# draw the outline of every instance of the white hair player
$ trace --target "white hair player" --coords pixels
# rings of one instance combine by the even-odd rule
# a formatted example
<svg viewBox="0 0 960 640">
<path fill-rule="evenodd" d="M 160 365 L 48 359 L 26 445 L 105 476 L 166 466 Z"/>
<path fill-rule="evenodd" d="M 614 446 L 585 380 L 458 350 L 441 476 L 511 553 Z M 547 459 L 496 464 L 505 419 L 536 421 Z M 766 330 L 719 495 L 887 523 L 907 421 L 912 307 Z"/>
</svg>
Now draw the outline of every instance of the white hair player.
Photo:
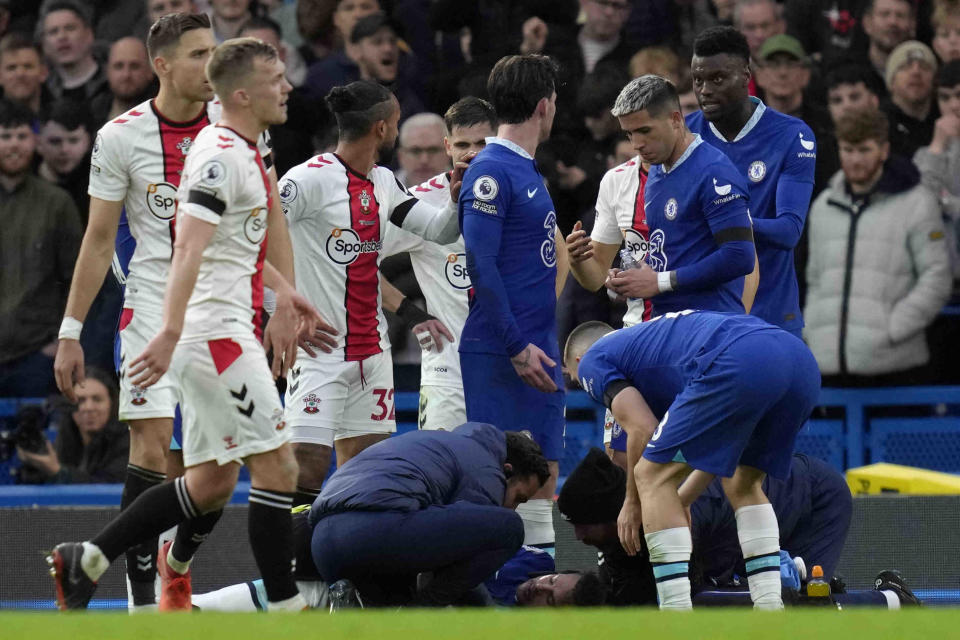
<svg viewBox="0 0 960 640">
<path fill-rule="evenodd" d="M 280 182 L 280 199 L 292 233 L 298 288 L 329 318 L 339 334 L 333 354 L 315 354 L 308 343 L 303 356 L 292 370 L 288 382 L 285 409 L 300 467 L 297 504 L 313 502 L 328 471 L 331 449 L 336 446 L 338 464 L 342 464 L 364 449 L 395 431 L 393 375 L 386 321 L 381 308 L 378 266 L 387 237 L 400 227 L 432 241 L 450 243 L 460 235 L 455 203 L 449 196 L 442 211 L 412 197 L 388 169 L 374 165 L 378 156 L 389 155 L 396 143 L 400 109 L 396 98 L 378 83 L 360 81 L 332 89 L 326 100 L 338 123 L 339 139 L 336 151 L 319 155 L 290 170 Z M 455 169 L 451 194 L 454 198 L 459 190 L 459 169 Z"/>
</svg>

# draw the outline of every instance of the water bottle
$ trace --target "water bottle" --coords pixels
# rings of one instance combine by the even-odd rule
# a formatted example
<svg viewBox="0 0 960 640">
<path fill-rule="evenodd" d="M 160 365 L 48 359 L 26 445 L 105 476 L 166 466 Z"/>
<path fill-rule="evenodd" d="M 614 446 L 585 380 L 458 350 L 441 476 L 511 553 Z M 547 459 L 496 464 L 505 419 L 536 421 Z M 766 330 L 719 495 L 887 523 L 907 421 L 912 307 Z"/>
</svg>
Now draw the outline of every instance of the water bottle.
<svg viewBox="0 0 960 640">
<path fill-rule="evenodd" d="M 807 582 L 806 589 L 809 605 L 832 605 L 831 591 L 829 583 L 824 580 L 823 571 L 821 565 L 814 565 L 811 572 L 811 579 Z"/>
<path fill-rule="evenodd" d="M 625 248 L 620 250 L 621 265 L 620 269 L 624 271 L 627 270 L 640 267 L 640 263 L 635 258 L 631 250 Z"/>
</svg>

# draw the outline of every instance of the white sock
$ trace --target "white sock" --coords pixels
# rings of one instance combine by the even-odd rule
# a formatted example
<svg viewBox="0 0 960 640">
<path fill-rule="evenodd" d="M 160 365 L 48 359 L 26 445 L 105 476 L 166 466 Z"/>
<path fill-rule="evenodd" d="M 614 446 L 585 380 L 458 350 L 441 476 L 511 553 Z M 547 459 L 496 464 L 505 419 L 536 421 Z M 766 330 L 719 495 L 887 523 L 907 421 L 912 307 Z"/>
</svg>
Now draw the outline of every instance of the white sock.
<svg viewBox="0 0 960 640">
<path fill-rule="evenodd" d="M 190 567 L 192 560 L 192 558 L 185 561 L 180 561 L 175 558 L 172 553 L 173 545 L 171 545 L 168 550 L 166 558 L 166 561 L 169 567 L 175 572 L 181 575 L 186 574 Z"/>
<path fill-rule="evenodd" d="M 899 596 L 895 592 L 887 590 L 881 590 L 880 592 L 886 598 L 887 604 L 889 610 L 899 610 L 901 607 L 901 602 Z"/>
<path fill-rule="evenodd" d="M 687 527 L 678 527 L 659 531 L 644 535 L 647 545 L 656 583 L 660 610 L 692 610 L 690 581 L 688 576 L 689 562 L 692 551 L 692 539 L 690 531 Z"/>
<path fill-rule="evenodd" d="M 92 581 L 96 582 L 109 567 L 110 563 L 97 545 L 88 541 L 82 543 L 83 549 L 83 553 L 81 557 L 81 567 L 87 575 Z"/>
<path fill-rule="evenodd" d="M 267 609 L 268 612 L 299 612 L 308 608 L 307 602 L 299 592 L 296 595 L 285 600 L 274 602 L 272 601 L 268 602 Z"/>
<path fill-rule="evenodd" d="M 255 582 L 246 582 L 225 587 L 216 591 L 203 594 L 193 594 L 191 603 L 203 611 L 238 612 L 256 611 L 263 608 L 266 599 L 265 595 L 255 603 L 254 598 L 260 596 Z M 256 581 L 260 582 L 262 591 L 262 581 Z"/>
<path fill-rule="evenodd" d="M 770 503 L 743 507 L 735 511 L 738 535 L 744 559 L 749 588 L 755 609 L 770 610 L 779 610 L 783 608 L 780 574 L 779 543 L 779 530 L 775 513 Z"/>
<path fill-rule="evenodd" d="M 553 527 L 553 502 L 549 499 L 533 499 L 519 505 L 516 510 L 524 522 L 525 535 L 524 544 L 536 546 L 551 545 L 555 544 L 555 535 Z"/>
</svg>

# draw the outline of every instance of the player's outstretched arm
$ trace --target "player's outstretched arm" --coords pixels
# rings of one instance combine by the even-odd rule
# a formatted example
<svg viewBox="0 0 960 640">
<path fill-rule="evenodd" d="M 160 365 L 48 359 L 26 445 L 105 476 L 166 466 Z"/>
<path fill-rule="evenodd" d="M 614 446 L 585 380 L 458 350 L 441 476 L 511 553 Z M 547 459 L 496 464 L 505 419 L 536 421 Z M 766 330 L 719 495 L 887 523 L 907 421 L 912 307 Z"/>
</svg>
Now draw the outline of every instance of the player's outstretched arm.
<svg viewBox="0 0 960 640">
<path fill-rule="evenodd" d="M 130 364 L 129 377 L 135 386 L 146 388 L 156 383 L 168 370 L 174 349 L 182 332 L 186 307 L 197 280 L 203 252 L 213 238 L 217 226 L 191 215 L 183 215 L 178 225 L 170 271 L 164 298 L 163 323 L 161 330 L 150 342 L 141 354 Z"/>
<path fill-rule="evenodd" d="M 84 379 L 84 356 L 79 341 L 80 328 L 99 290 L 112 260 L 117 229 L 124 203 L 103 200 L 91 196 L 88 223 L 73 272 L 72 280 L 64 314 L 64 320 L 54 364 L 54 370 L 57 386 L 62 393 L 73 402 L 77 400 L 73 390 L 74 384 Z"/>
<path fill-rule="evenodd" d="M 618 531 L 624 550 L 631 556 L 636 555 L 642 547 L 640 540 L 640 533 L 642 529 L 641 505 L 634 471 L 650 440 L 655 437 L 658 421 L 641 394 L 635 387 L 624 384 L 608 404 L 615 418 L 627 435 L 626 451 L 627 459 L 626 497 L 618 521 Z"/>
<path fill-rule="evenodd" d="M 452 343 L 456 340 L 449 329 L 438 319 L 417 306 L 395 287 L 381 274 L 380 279 L 382 305 L 384 309 L 396 314 L 416 337 L 422 350 L 429 351 L 436 348 L 437 352 L 443 352 L 443 338 Z"/>
<path fill-rule="evenodd" d="M 570 270 L 581 286 L 590 291 L 596 291 L 603 287 L 620 245 L 603 243 L 591 239 L 582 228 L 582 222 L 576 221 L 573 230 L 565 239 L 565 246 Z"/>
</svg>

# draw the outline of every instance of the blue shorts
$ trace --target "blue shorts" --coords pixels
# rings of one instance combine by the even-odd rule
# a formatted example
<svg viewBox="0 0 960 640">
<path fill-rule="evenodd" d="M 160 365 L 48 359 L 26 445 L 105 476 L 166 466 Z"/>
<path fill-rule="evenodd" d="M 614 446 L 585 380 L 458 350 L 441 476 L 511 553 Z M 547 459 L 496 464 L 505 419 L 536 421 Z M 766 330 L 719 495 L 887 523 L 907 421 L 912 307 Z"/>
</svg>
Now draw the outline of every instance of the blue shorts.
<svg viewBox="0 0 960 640">
<path fill-rule="evenodd" d="M 471 353 L 461 353 L 460 357 L 467 417 L 468 421 L 485 422 L 493 425 L 504 431 L 529 431 L 534 440 L 539 444 L 547 461 L 556 461 L 560 459 L 563 449 L 565 393 L 557 356 L 549 354 L 558 364 L 552 373 L 559 391 L 548 393 L 541 392 L 526 384 L 517 374 L 509 358 L 502 355 Z"/>
<path fill-rule="evenodd" d="M 612 428 L 612 433 L 610 443 L 611 450 L 621 452 L 626 452 L 627 438 L 627 434 L 618 423 L 614 420 Z"/>
<path fill-rule="evenodd" d="M 694 468 L 724 477 L 732 476 L 737 466 L 742 464 L 760 469 L 774 477 L 785 479 L 789 473 L 796 435 L 809 416 L 818 398 L 820 386 L 820 374 L 815 360 L 804 343 L 786 332 L 778 330 L 749 333 L 731 344 L 703 371 L 696 375 L 676 397 L 656 429 L 644 453 L 644 458 L 657 463 L 684 461 Z"/>
</svg>

